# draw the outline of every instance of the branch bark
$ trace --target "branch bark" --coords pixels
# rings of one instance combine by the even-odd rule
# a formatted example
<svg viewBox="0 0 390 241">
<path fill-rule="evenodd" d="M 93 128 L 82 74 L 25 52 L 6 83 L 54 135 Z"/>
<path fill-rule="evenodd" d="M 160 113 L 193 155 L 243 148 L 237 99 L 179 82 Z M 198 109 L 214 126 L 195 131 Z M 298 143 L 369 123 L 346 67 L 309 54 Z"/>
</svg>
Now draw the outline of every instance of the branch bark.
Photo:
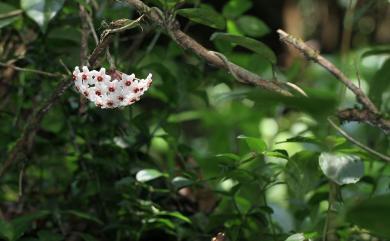
<svg viewBox="0 0 390 241">
<path fill-rule="evenodd" d="M 381 129 L 388 135 L 390 132 L 390 120 L 386 119 L 379 113 L 378 109 L 364 92 L 349 79 L 345 74 L 329 61 L 319 54 L 319 52 L 309 46 L 301 40 L 300 40 L 280 29 L 276 31 L 279 33 L 281 41 L 294 47 L 300 51 L 309 59 L 320 65 L 330 72 L 333 75 L 349 89 L 353 92 L 356 97 L 358 102 L 362 105 L 363 109 L 352 109 L 352 108 L 339 111 L 337 115 L 340 121 L 353 121 L 364 122 Z"/>
<path fill-rule="evenodd" d="M 293 96 L 286 88 L 285 84 L 281 82 L 267 80 L 229 61 L 225 61 L 218 55 L 214 54 L 214 52 L 207 49 L 197 42 L 192 38 L 182 31 L 180 30 L 178 22 L 174 20 L 168 23 L 163 18 L 161 12 L 155 8 L 151 8 L 139 0 L 126 0 L 131 5 L 138 11 L 147 16 L 150 20 L 159 25 L 168 32 L 172 39 L 183 48 L 191 51 L 209 63 L 219 68 L 221 68 L 233 73 L 231 74 L 236 77 L 238 81 L 248 84 L 252 84 L 260 87 L 272 92 L 287 96 Z"/>
<path fill-rule="evenodd" d="M 329 61 L 320 55 L 318 51 L 312 48 L 302 41 L 303 40 L 298 39 L 280 29 L 276 31 L 279 33 L 281 41 L 291 45 L 302 52 L 308 59 L 313 61 L 317 63 L 326 69 L 339 80 L 349 89 L 354 93 L 357 99 L 363 106 L 365 108 L 373 113 L 378 113 L 378 109 L 376 107 L 372 102 L 359 87 L 354 84 L 347 76 L 334 65 Z"/>
</svg>

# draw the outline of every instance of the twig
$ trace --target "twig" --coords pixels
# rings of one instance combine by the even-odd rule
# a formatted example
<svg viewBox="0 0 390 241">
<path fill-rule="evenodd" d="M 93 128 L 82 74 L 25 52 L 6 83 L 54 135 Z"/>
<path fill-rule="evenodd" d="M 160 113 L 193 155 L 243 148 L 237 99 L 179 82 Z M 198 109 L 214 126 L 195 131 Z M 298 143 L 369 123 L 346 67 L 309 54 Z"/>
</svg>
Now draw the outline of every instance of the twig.
<svg viewBox="0 0 390 241">
<path fill-rule="evenodd" d="M 309 59 L 317 63 L 325 68 L 339 80 L 349 89 L 354 93 L 357 99 L 363 106 L 365 108 L 373 113 L 378 113 L 378 109 L 376 107 L 369 98 L 365 95 L 363 91 L 359 88 L 343 73 L 334 65 L 329 61 L 320 55 L 318 51 L 312 48 L 305 43 L 301 40 L 296 38 L 280 29 L 276 31 L 279 33 L 281 41 L 291 45 L 299 50 Z"/>
<path fill-rule="evenodd" d="M 64 76 L 63 74 L 59 73 L 54 73 L 38 70 L 34 69 L 26 68 L 19 67 L 12 64 L 8 64 L 6 63 L 0 62 L 0 66 L 4 67 L 8 67 L 16 70 L 19 71 L 25 72 L 29 72 L 33 73 L 50 77 L 59 77 Z"/>
<path fill-rule="evenodd" d="M 0 19 L 8 18 L 16 16 L 22 14 L 23 11 L 21 10 L 16 10 L 2 14 L 0 14 Z"/>
<path fill-rule="evenodd" d="M 27 71 L 52 77 L 62 77 L 60 82 L 55 89 L 50 97 L 44 102 L 40 108 L 33 112 L 33 113 L 28 119 L 28 121 L 23 130 L 21 135 L 12 149 L 8 152 L 8 158 L 5 160 L 0 168 L 0 177 L 15 163 L 21 159 L 26 157 L 26 147 L 32 142 L 35 135 L 39 128 L 41 122 L 43 118 L 46 114 L 51 108 L 59 99 L 64 93 L 73 83 L 67 75 L 59 74 L 55 74 L 37 70 L 26 69 L 13 66 L 16 69 L 22 71 Z M 80 56 L 81 60 L 87 60 L 88 49 L 82 49 Z M 88 35 L 82 33 L 81 42 L 83 47 L 86 44 Z M 96 61 L 90 61 L 89 62 L 91 66 L 95 65 Z M 85 29 L 88 30 L 88 25 L 84 25 Z M 81 15 L 84 13 L 80 13 Z"/>
<path fill-rule="evenodd" d="M 353 108 L 349 108 L 347 109 L 341 110 L 337 112 L 337 117 L 338 117 L 340 121 L 344 122 L 355 121 L 360 122 L 364 122 L 371 125 L 379 128 L 384 131 L 385 135 L 390 133 L 390 120 L 386 119 L 382 116 L 380 114 L 376 114 L 371 112 L 367 110 L 362 110 Z"/>
<path fill-rule="evenodd" d="M 215 66 L 229 71 L 239 77 L 238 80 L 242 80 L 246 83 L 256 85 L 269 91 L 286 96 L 293 96 L 290 92 L 284 88 L 284 84 L 277 81 L 272 81 L 266 80 L 259 76 L 229 61 L 225 61 L 201 45 L 181 30 L 177 21 L 173 20 L 168 23 L 165 20 L 161 11 L 155 8 L 151 8 L 139 0 L 127 0 L 127 3 L 133 6 L 138 11 L 147 16 L 150 20 L 159 25 L 168 32 L 172 39 L 185 49 L 190 50 L 209 63 Z"/>
<path fill-rule="evenodd" d="M 378 152 L 365 145 L 360 142 L 356 140 L 352 137 L 346 132 L 339 127 L 329 118 L 328 117 L 328 121 L 334 129 L 335 129 L 342 135 L 351 142 L 357 146 L 370 153 L 388 162 L 390 162 L 390 157 L 384 154 Z"/>
<path fill-rule="evenodd" d="M 88 22 L 88 15 L 86 11 L 84 6 L 80 4 L 79 7 L 79 13 L 81 21 L 81 35 L 80 58 L 82 66 L 87 64 L 88 48 L 89 27 Z"/>
</svg>

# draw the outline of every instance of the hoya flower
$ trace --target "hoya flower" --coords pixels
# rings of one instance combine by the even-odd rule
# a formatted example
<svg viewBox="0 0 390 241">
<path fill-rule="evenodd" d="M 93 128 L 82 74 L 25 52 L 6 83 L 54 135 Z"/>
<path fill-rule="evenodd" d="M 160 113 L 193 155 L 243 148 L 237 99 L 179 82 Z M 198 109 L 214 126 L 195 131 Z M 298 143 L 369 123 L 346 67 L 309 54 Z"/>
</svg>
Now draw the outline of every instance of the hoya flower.
<svg viewBox="0 0 390 241">
<path fill-rule="evenodd" d="M 146 90 L 151 86 L 152 80 L 152 74 L 149 74 L 146 79 L 137 79 L 134 74 L 128 75 L 116 70 L 110 70 L 106 72 L 106 68 L 101 68 L 99 71 L 95 70 L 90 70 L 85 66 L 81 67 L 81 71 L 79 67 L 75 67 L 73 74 L 73 79 L 76 90 L 89 100 L 95 103 L 95 105 L 101 108 L 115 108 L 130 105 L 139 100 Z"/>
</svg>

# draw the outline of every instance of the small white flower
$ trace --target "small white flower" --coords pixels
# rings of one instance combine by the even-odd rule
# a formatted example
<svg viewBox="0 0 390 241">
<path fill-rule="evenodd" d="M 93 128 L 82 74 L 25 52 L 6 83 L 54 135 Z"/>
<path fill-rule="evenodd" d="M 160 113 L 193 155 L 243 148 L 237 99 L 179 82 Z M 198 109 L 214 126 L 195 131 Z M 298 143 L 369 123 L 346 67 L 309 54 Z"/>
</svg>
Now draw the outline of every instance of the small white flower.
<svg viewBox="0 0 390 241">
<path fill-rule="evenodd" d="M 110 70 L 107 75 L 105 68 L 101 68 L 99 71 L 95 70 L 90 70 L 84 65 L 81 72 L 79 67 L 75 67 L 72 78 L 75 84 L 76 90 L 86 97 L 86 98 L 95 103 L 95 105 L 101 108 L 113 108 L 130 105 L 138 101 L 147 89 L 151 86 L 152 80 L 152 76 L 150 73 L 146 79 L 137 79 L 134 74 L 128 75 L 115 70 Z"/>
</svg>

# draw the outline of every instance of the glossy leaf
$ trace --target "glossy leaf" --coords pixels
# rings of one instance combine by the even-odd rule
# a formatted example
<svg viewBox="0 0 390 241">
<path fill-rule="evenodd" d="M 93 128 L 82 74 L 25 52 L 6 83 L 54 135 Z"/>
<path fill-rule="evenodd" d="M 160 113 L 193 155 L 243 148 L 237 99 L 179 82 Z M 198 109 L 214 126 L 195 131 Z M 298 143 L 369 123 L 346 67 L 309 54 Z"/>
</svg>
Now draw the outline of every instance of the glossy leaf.
<svg viewBox="0 0 390 241">
<path fill-rule="evenodd" d="M 340 185 L 346 184 L 357 183 L 364 174 L 364 165 L 360 158 L 354 155 L 339 154 L 323 152 L 319 157 L 319 164 L 322 171 L 328 178 Z"/>
<path fill-rule="evenodd" d="M 43 32 L 45 32 L 47 28 L 48 23 L 53 19 L 62 7 L 65 1 L 66 0 L 21 0 L 21 8 L 25 11 L 28 16 L 38 24 L 42 31 Z"/>
<path fill-rule="evenodd" d="M 193 183 L 193 181 L 185 177 L 179 176 L 176 177 L 172 179 L 174 180 L 171 181 L 173 186 L 175 190 L 178 190 L 184 187 L 187 187 L 192 185 Z"/>
<path fill-rule="evenodd" d="M 155 169 L 146 169 L 139 171 L 136 175 L 136 180 L 140 182 L 147 182 L 158 178 L 164 176 L 164 174 L 159 171 Z"/>
<path fill-rule="evenodd" d="M 215 40 L 222 40 L 230 43 L 236 45 L 246 48 L 256 53 L 265 58 L 272 63 L 276 63 L 276 57 L 273 51 L 267 46 L 261 42 L 257 40 L 247 37 L 236 35 L 225 33 L 214 33 L 211 37 L 210 39 L 214 41 Z"/>
<path fill-rule="evenodd" d="M 220 29 L 221 30 L 225 28 L 226 24 L 224 17 L 217 12 L 211 8 L 207 7 L 204 7 L 200 8 L 193 8 L 181 9 L 177 11 L 177 15 L 178 14 L 189 19 L 194 22 L 202 24 L 216 29 Z"/>
</svg>

